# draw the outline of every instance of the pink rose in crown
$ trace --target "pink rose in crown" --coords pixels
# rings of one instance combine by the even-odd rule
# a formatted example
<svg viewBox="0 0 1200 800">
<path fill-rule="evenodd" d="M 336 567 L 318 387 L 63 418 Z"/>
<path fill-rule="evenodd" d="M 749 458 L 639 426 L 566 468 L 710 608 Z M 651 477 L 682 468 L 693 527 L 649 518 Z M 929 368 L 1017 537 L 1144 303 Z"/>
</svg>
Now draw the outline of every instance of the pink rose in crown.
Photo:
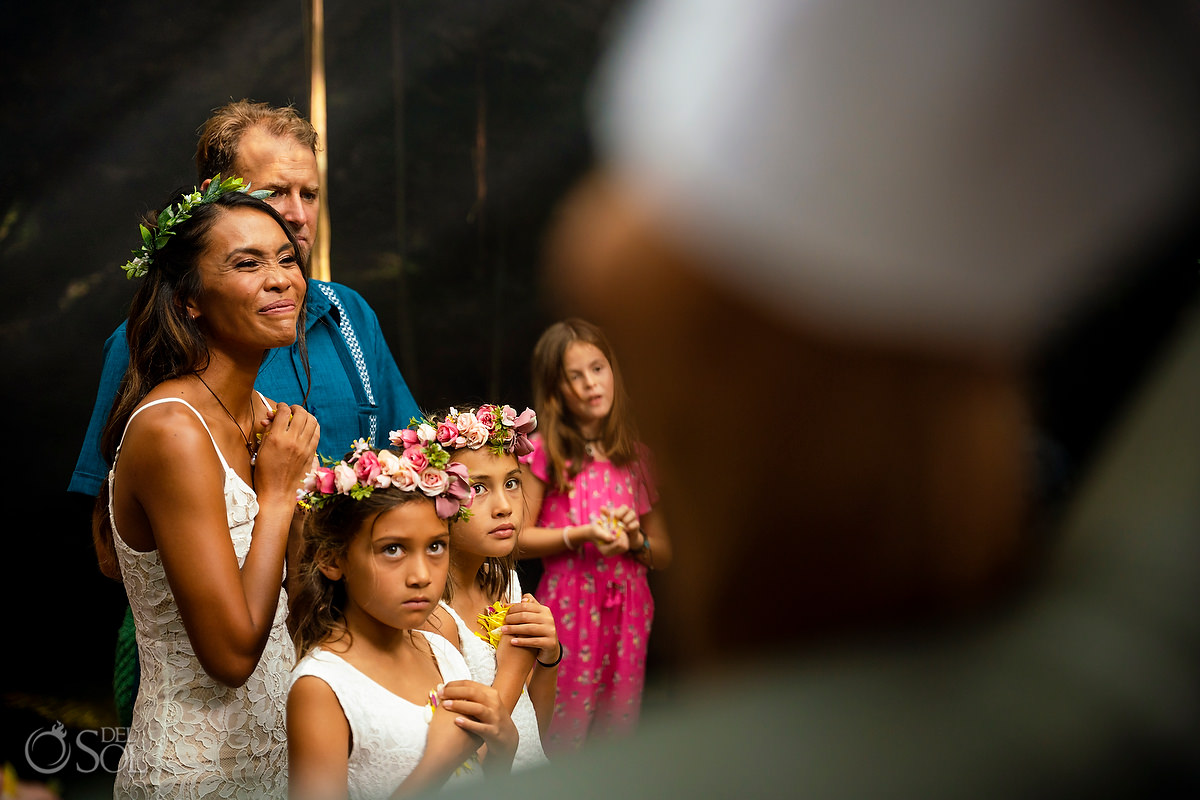
<svg viewBox="0 0 1200 800">
<path fill-rule="evenodd" d="M 316 489 L 323 494 L 333 494 L 336 490 L 335 474 L 333 470 L 326 467 L 321 467 L 315 470 L 316 485 Z"/>
<path fill-rule="evenodd" d="M 374 452 L 369 450 L 362 453 L 354 465 L 354 471 L 359 481 L 365 484 L 372 484 L 382 471 L 381 466 L 377 456 Z"/>
<path fill-rule="evenodd" d="M 519 458 L 526 456 L 533 452 L 534 448 L 531 439 L 526 434 L 518 433 L 515 438 L 513 446 L 513 455 Z"/>
<path fill-rule="evenodd" d="M 472 412 L 462 412 L 456 417 L 455 424 L 459 431 L 459 435 L 453 443 L 453 447 L 458 448 L 469 446 L 467 436 L 468 432 L 474 427 L 478 425 L 477 417 Z"/>
<path fill-rule="evenodd" d="M 314 456 L 309 472 L 304 477 L 302 482 L 301 491 L 307 493 L 311 493 L 317 489 L 319 481 L 319 476 L 318 471 L 322 468 L 318 457 Z"/>
<path fill-rule="evenodd" d="M 489 429 L 495 426 L 497 419 L 494 406 L 486 405 L 477 410 L 476 417 L 480 424 Z"/>
<path fill-rule="evenodd" d="M 536 429 L 536 413 L 530 408 L 526 408 L 522 413 L 514 418 L 513 426 L 517 433 L 528 435 Z"/>
<path fill-rule="evenodd" d="M 459 500 L 441 495 L 439 495 L 434 498 L 436 514 L 442 519 L 450 519 L 454 517 L 458 514 L 462 504 Z"/>
<path fill-rule="evenodd" d="M 474 497 L 474 492 L 469 483 L 469 472 L 464 464 L 457 462 L 448 463 L 445 471 L 448 476 L 449 481 L 446 494 L 456 499 L 465 501 L 465 505 L 470 506 Z"/>
<path fill-rule="evenodd" d="M 453 424 L 444 420 L 437 426 L 436 433 L 436 439 L 439 444 L 446 445 L 450 445 L 459 436 L 459 429 Z"/>
<path fill-rule="evenodd" d="M 464 443 L 459 446 L 464 446 L 474 449 L 481 447 L 488 439 L 490 431 L 476 420 L 472 420 L 473 424 L 468 428 L 464 429 L 460 436 L 460 440 Z"/>
<path fill-rule="evenodd" d="M 410 429 L 403 429 L 401 430 L 394 430 L 389 433 L 389 439 L 390 443 L 402 449 L 418 443 L 417 431 Z"/>
<path fill-rule="evenodd" d="M 444 493 L 450 485 L 450 477 L 447 472 L 434 468 L 428 468 L 419 473 L 419 478 L 418 485 L 421 491 L 428 496 L 435 497 Z"/>
<path fill-rule="evenodd" d="M 347 494 L 354 485 L 359 481 L 354 469 L 343 462 L 341 462 L 333 468 L 335 487 L 339 493 Z"/>
<path fill-rule="evenodd" d="M 417 488 L 419 481 L 419 473 L 405 460 L 399 460 L 399 468 L 391 474 L 391 478 L 392 484 L 403 491 L 412 491 Z"/>
<path fill-rule="evenodd" d="M 517 415 L 515 409 L 510 406 L 506 405 L 501 408 L 500 414 L 503 425 L 510 427 L 514 425 Z"/>
<path fill-rule="evenodd" d="M 428 459 L 424 452 L 423 447 L 419 445 L 414 445 L 405 449 L 402 458 L 418 473 L 424 470 L 428 465 Z"/>
<path fill-rule="evenodd" d="M 390 475 L 394 473 L 399 469 L 401 461 L 399 457 L 393 451 L 384 449 L 379 451 L 377 457 L 382 472 L 386 475 Z"/>
</svg>

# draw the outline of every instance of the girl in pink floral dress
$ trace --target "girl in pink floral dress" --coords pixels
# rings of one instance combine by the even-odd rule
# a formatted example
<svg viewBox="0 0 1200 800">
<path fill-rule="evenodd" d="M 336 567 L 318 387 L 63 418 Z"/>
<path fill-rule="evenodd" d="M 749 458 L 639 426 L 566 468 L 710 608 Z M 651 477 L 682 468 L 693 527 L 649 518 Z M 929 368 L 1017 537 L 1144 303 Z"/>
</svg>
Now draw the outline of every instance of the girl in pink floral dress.
<svg viewBox="0 0 1200 800">
<path fill-rule="evenodd" d="M 565 656 L 559 669 L 555 709 L 545 746 L 549 754 L 577 749 L 590 737 L 626 734 L 635 728 L 640 710 L 648 640 L 655 606 L 647 582 L 647 570 L 666 567 L 672 557 L 670 543 L 657 506 L 658 497 L 649 467 L 649 452 L 634 436 L 618 365 L 602 330 L 582 320 L 572 319 L 554 324 L 542 335 L 534 350 L 532 370 L 540 433 L 525 464 L 533 479 L 525 482 L 529 513 L 539 527 L 525 529 L 520 539 L 521 557 L 542 557 L 544 569 L 538 595 L 553 611 Z"/>
</svg>

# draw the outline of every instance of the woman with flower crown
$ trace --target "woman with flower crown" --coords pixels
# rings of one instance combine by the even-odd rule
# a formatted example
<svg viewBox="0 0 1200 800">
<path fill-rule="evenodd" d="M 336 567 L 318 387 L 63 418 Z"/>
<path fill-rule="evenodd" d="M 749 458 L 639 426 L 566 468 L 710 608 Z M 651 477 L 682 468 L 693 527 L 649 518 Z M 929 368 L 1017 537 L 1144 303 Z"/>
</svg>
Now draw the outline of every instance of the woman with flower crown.
<svg viewBox="0 0 1200 800">
<path fill-rule="evenodd" d="M 434 440 L 450 452 L 452 463 L 465 467 L 474 497 L 469 518 L 450 522 L 450 573 L 444 597 L 426 629 L 444 635 L 463 654 L 476 681 L 495 687 L 511 714 L 519 736 L 513 770 L 546 764 L 541 732 L 547 731 L 554 706 L 558 666 L 564 653 L 557 638 L 552 611 L 523 592 L 515 569 L 516 546 L 526 517 L 519 458 L 533 452 L 529 435 L 537 425 L 532 408 L 518 414 L 511 406 L 486 405 L 453 408 L 390 435 L 394 445 L 405 447 L 418 446 L 423 438 Z"/>
<path fill-rule="evenodd" d="M 577 749 L 589 738 L 627 734 L 635 728 L 640 711 L 648 642 L 654 607 L 646 573 L 669 565 L 672 553 L 649 464 L 650 451 L 635 438 L 616 358 L 601 329 L 585 321 L 571 318 L 548 327 L 535 346 L 532 367 L 535 402 L 539 410 L 540 433 L 527 460 L 530 479 L 525 483 L 529 514 L 538 524 L 524 532 L 519 545 L 521 557 L 541 557 L 545 568 L 538 593 L 554 613 L 558 635 L 569 655 L 560 668 L 555 709 L 546 748 L 552 753 Z"/>
<path fill-rule="evenodd" d="M 449 462 L 449 453 L 431 438 L 398 452 L 370 449 L 362 439 L 340 463 L 324 466 L 315 461 L 305 480 L 301 504 L 308 509 L 299 559 L 300 575 L 294 605 L 296 645 L 302 657 L 294 672 L 286 710 L 292 798 L 372 800 L 433 790 L 448 782 L 509 773 L 517 745 L 517 731 L 496 689 L 473 681 L 464 657 L 444 637 L 421 630 L 443 595 L 450 563 L 448 522 L 468 517 L 472 497 L 465 466 Z M 475 753 L 486 743 L 482 759 Z"/>
<path fill-rule="evenodd" d="M 128 332 L 131 360 L 104 434 L 104 447 L 113 465 L 96 507 L 95 539 L 103 570 L 122 578 L 133 610 L 142 678 L 114 788 L 117 797 L 279 797 L 285 795 L 287 768 L 283 718 L 287 676 L 295 655 L 285 627 L 284 560 L 295 495 L 320 437 L 316 420 L 301 407 L 272 403 L 252 390 L 259 365 L 268 349 L 291 344 L 303 328 L 305 267 L 289 228 L 270 206 L 244 191 L 240 180 L 216 177 L 145 222 L 139 255 L 124 266 L 129 277 L 143 278 L 132 302 Z"/>
</svg>

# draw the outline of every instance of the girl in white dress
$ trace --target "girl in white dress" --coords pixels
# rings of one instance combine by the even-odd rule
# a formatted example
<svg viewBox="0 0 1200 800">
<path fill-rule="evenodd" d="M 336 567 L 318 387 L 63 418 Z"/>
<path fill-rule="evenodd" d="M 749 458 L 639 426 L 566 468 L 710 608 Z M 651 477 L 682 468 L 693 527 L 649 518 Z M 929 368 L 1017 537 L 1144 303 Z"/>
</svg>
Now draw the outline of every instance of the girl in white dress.
<svg viewBox="0 0 1200 800">
<path fill-rule="evenodd" d="M 447 520 L 467 514 L 471 496 L 462 466 L 448 463 L 448 453 L 434 443 L 414 446 L 401 453 L 370 449 L 361 439 L 350 454 L 335 466 L 315 466 L 306 478 L 301 504 L 308 508 L 299 563 L 301 573 L 294 605 L 296 645 L 302 659 L 294 671 L 286 712 L 292 798 L 351 798 L 358 800 L 404 796 L 438 788 L 447 781 L 508 773 L 517 746 L 517 732 L 495 689 L 473 681 L 462 655 L 442 637 L 420 631 L 444 592 L 450 558 Z M 482 744 L 488 745 L 481 765 L 475 754 Z"/>
<path fill-rule="evenodd" d="M 146 222 L 141 254 L 125 266 L 128 276 L 143 278 L 132 304 L 129 323 L 130 364 L 103 436 L 113 466 L 99 500 L 95 537 L 102 568 L 123 578 L 136 626 L 141 679 L 128 738 L 114 783 L 117 797 L 282 797 L 286 792 L 287 767 L 283 717 L 288 674 L 295 656 L 285 626 L 284 560 L 295 495 L 318 443 L 317 421 L 300 406 L 273 405 L 252 390 L 266 350 L 292 344 L 303 329 L 306 277 L 296 240 L 273 208 L 239 190 L 242 182 L 217 177 Z"/>
<path fill-rule="evenodd" d="M 455 407 L 424 422 L 437 441 L 451 451 L 452 461 L 466 467 L 474 497 L 470 519 L 450 522 L 450 574 L 445 597 L 425 629 L 441 633 L 463 653 L 475 680 L 496 687 L 517 728 L 520 738 L 513 766 L 515 770 L 547 763 L 541 740 L 554 710 L 557 672 L 562 653 L 551 610 L 523 592 L 514 568 L 517 539 L 523 525 L 525 508 L 518 457 L 533 451 L 528 435 L 536 426 L 536 417 L 530 408 L 519 415 L 510 406 Z M 392 432 L 392 441 L 400 446 L 417 440 L 420 423 L 409 430 Z M 490 630 L 497 615 L 486 612 L 506 606 L 502 627 Z"/>
</svg>

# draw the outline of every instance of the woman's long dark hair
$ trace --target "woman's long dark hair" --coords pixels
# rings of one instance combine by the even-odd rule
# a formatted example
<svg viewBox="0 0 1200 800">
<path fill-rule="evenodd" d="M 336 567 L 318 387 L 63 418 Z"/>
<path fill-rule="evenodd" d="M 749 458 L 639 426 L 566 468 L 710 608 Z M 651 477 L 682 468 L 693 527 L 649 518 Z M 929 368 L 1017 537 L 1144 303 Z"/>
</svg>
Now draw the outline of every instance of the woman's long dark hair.
<svg viewBox="0 0 1200 800">
<path fill-rule="evenodd" d="M 243 192 L 228 192 L 213 201 L 193 208 L 189 219 L 174 226 L 166 244 L 157 251 L 132 300 L 126 331 L 130 361 L 101 437 L 101 453 L 110 465 L 132 412 L 155 386 L 170 379 L 200 372 L 209 365 L 210 351 L 202 329 L 186 312 L 187 303 L 203 294 L 196 263 L 206 247 L 213 224 L 231 208 L 250 208 L 269 215 L 280 227 L 291 242 L 306 280 L 309 275 L 306 260 L 295 237 L 284 220 L 270 205 Z M 112 541 L 113 532 L 108 512 L 108 481 L 103 482 L 93 515 L 93 537 L 102 573 L 115 579 L 120 577 Z M 297 322 L 297 343 L 306 374 L 309 370 L 305 337 L 307 304 L 301 304 Z M 158 214 L 148 214 L 142 223 L 154 234 Z M 178 201 L 183 192 L 178 192 L 166 206 Z"/>
</svg>

